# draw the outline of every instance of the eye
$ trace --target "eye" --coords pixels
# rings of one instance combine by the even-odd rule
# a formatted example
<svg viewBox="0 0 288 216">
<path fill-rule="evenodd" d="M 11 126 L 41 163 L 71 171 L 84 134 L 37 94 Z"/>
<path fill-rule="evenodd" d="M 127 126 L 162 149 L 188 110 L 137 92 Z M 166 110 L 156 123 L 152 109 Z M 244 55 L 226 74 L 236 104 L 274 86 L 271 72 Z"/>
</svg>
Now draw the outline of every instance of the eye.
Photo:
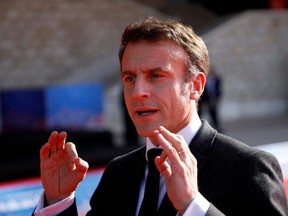
<svg viewBox="0 0 288 216">
<path fill-rule="evenodd" d="M 162 77 L 160 74 L 156 73 L 152 73 L 151 75 L 150 73 L 150 78 L 154 79 Z"/>
<path fill-rule="evenodd" d="M 135 78 L 135 76 L 131 75 L 127 75 L 123 77 L 123 81 L 127 83 L 129 83 L 134 82 Z"/>
</svg>

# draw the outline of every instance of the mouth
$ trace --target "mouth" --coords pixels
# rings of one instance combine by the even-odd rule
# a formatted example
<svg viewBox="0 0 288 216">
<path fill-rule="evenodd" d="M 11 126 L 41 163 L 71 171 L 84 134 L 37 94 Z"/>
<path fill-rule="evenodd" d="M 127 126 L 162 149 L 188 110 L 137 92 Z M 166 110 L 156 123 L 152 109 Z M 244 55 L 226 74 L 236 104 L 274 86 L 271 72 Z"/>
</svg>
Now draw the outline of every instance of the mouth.
<svg viewBox="0 0 288 216">
<path fill-rule="evenodd" d="M 137 115 L 142 116 L 148 116 L 157 112 L 157 110 L 155 109 L 146 109 L 144 110 L 138 110 L 136 111 Z"/>
</svg>

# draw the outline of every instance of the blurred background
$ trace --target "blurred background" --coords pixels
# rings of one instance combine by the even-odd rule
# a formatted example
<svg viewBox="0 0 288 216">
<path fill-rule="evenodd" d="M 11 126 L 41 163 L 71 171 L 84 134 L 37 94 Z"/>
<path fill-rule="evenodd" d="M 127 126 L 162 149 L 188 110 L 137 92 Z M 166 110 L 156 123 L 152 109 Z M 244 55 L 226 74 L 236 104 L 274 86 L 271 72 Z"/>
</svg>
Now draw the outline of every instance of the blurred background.
<svg viewBox="0 0 288 216">
<path fill-rule="evenodd" d="M 126 152 L 143 144 L 143 139 L 139 137 L 126 137 L 125 111 L 122 99 L 122 90 L 119 73 L 118 50 L 121 34 L 125 26 L 131 22 L 150 15 L 161 18 L 172 17 L 192 26 L 197 33 L 203 37 L 210 53 L 211 66 L 221 81 L 221 96 L 218 101 L 217 113 L 219 130 L 250 145 L 262 145 L 280 142 L 287 147 L 288 135 L 288 22 L 287 0 L 245 0 L 239 1 L 217 0 L 157 0 L 51 0 L 47 1 L 31 0 L 1 0 L 0 5 L 0 150 L 0 182 L 4 182 L 39 176 L 39 151 L 52 130 L 68 130 L 68 140 L 76 144 L 80 156 L 87 160 L 92 168 L 104 166 L 114 157 Z M 213 124 L 213 119 L 209 112 L 209 108 L 204 106 L 201 116 Z"/>
</svg>

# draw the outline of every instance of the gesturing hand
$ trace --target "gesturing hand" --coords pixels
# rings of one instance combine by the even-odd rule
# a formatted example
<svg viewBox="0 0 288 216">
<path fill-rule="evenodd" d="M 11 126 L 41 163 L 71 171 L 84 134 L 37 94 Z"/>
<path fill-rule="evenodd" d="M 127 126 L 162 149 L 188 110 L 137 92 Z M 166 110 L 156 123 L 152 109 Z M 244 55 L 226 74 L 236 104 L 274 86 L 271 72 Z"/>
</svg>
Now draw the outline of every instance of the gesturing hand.
<svg viewBox="0 0 288 216">
<path fill-rule="evenodd" d="M 47 143 L 43 145 L 40 151 L 40 161 L 41 179 L 43 187 L 45 191 L 46 199 L 49 205 L 59 201 L 67 197 L 73 193 L 76 189 L 80 182 L 84 179 L 89 166 L 87 162 L 79 158 L 74 144 L 70 142 L 66 143 L 65 142 L 67 136 L 66 132 L 59 133 L 54 130 L 51 134 Z"/>
<path fill-rule="evenodd" d="M 198 192 L 197 177 L 197 162 L 195 158 L 190 151 L 188 146 L 182 136 L 169 132 L 168 130 L 161 126 L 157 132 L 156 130 L 156 135 L 158 144 L 164 149 L 161 155 L 155 158 L 155 162 L 158 170 L 164 178 L 167 194 L 174 206 L 179 212 L 181 214 L 183 214 L 193 199 L 194 199 Z M 167 158 L 170 162 L 168 163 Z"/>
</svg>

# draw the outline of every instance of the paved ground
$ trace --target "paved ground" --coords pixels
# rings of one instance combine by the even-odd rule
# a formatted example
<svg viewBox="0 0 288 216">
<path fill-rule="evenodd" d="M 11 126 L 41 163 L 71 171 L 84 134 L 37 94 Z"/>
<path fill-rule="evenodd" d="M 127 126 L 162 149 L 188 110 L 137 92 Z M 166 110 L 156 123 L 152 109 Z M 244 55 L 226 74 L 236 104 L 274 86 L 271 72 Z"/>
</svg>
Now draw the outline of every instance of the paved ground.
<svg viewBox="0 0 288 216">
<path fill-rule="evenodd" d="M 247 119 L 239 121 L 224 123 L 221 125 L 222 129 L 222 133 L 223 133 L 239 140 L 251 146 L 268 144 L 288 141 L 288 112 L 287 115 L 276 116 L 263 118 L 259 119 Z"/>
</svg>

